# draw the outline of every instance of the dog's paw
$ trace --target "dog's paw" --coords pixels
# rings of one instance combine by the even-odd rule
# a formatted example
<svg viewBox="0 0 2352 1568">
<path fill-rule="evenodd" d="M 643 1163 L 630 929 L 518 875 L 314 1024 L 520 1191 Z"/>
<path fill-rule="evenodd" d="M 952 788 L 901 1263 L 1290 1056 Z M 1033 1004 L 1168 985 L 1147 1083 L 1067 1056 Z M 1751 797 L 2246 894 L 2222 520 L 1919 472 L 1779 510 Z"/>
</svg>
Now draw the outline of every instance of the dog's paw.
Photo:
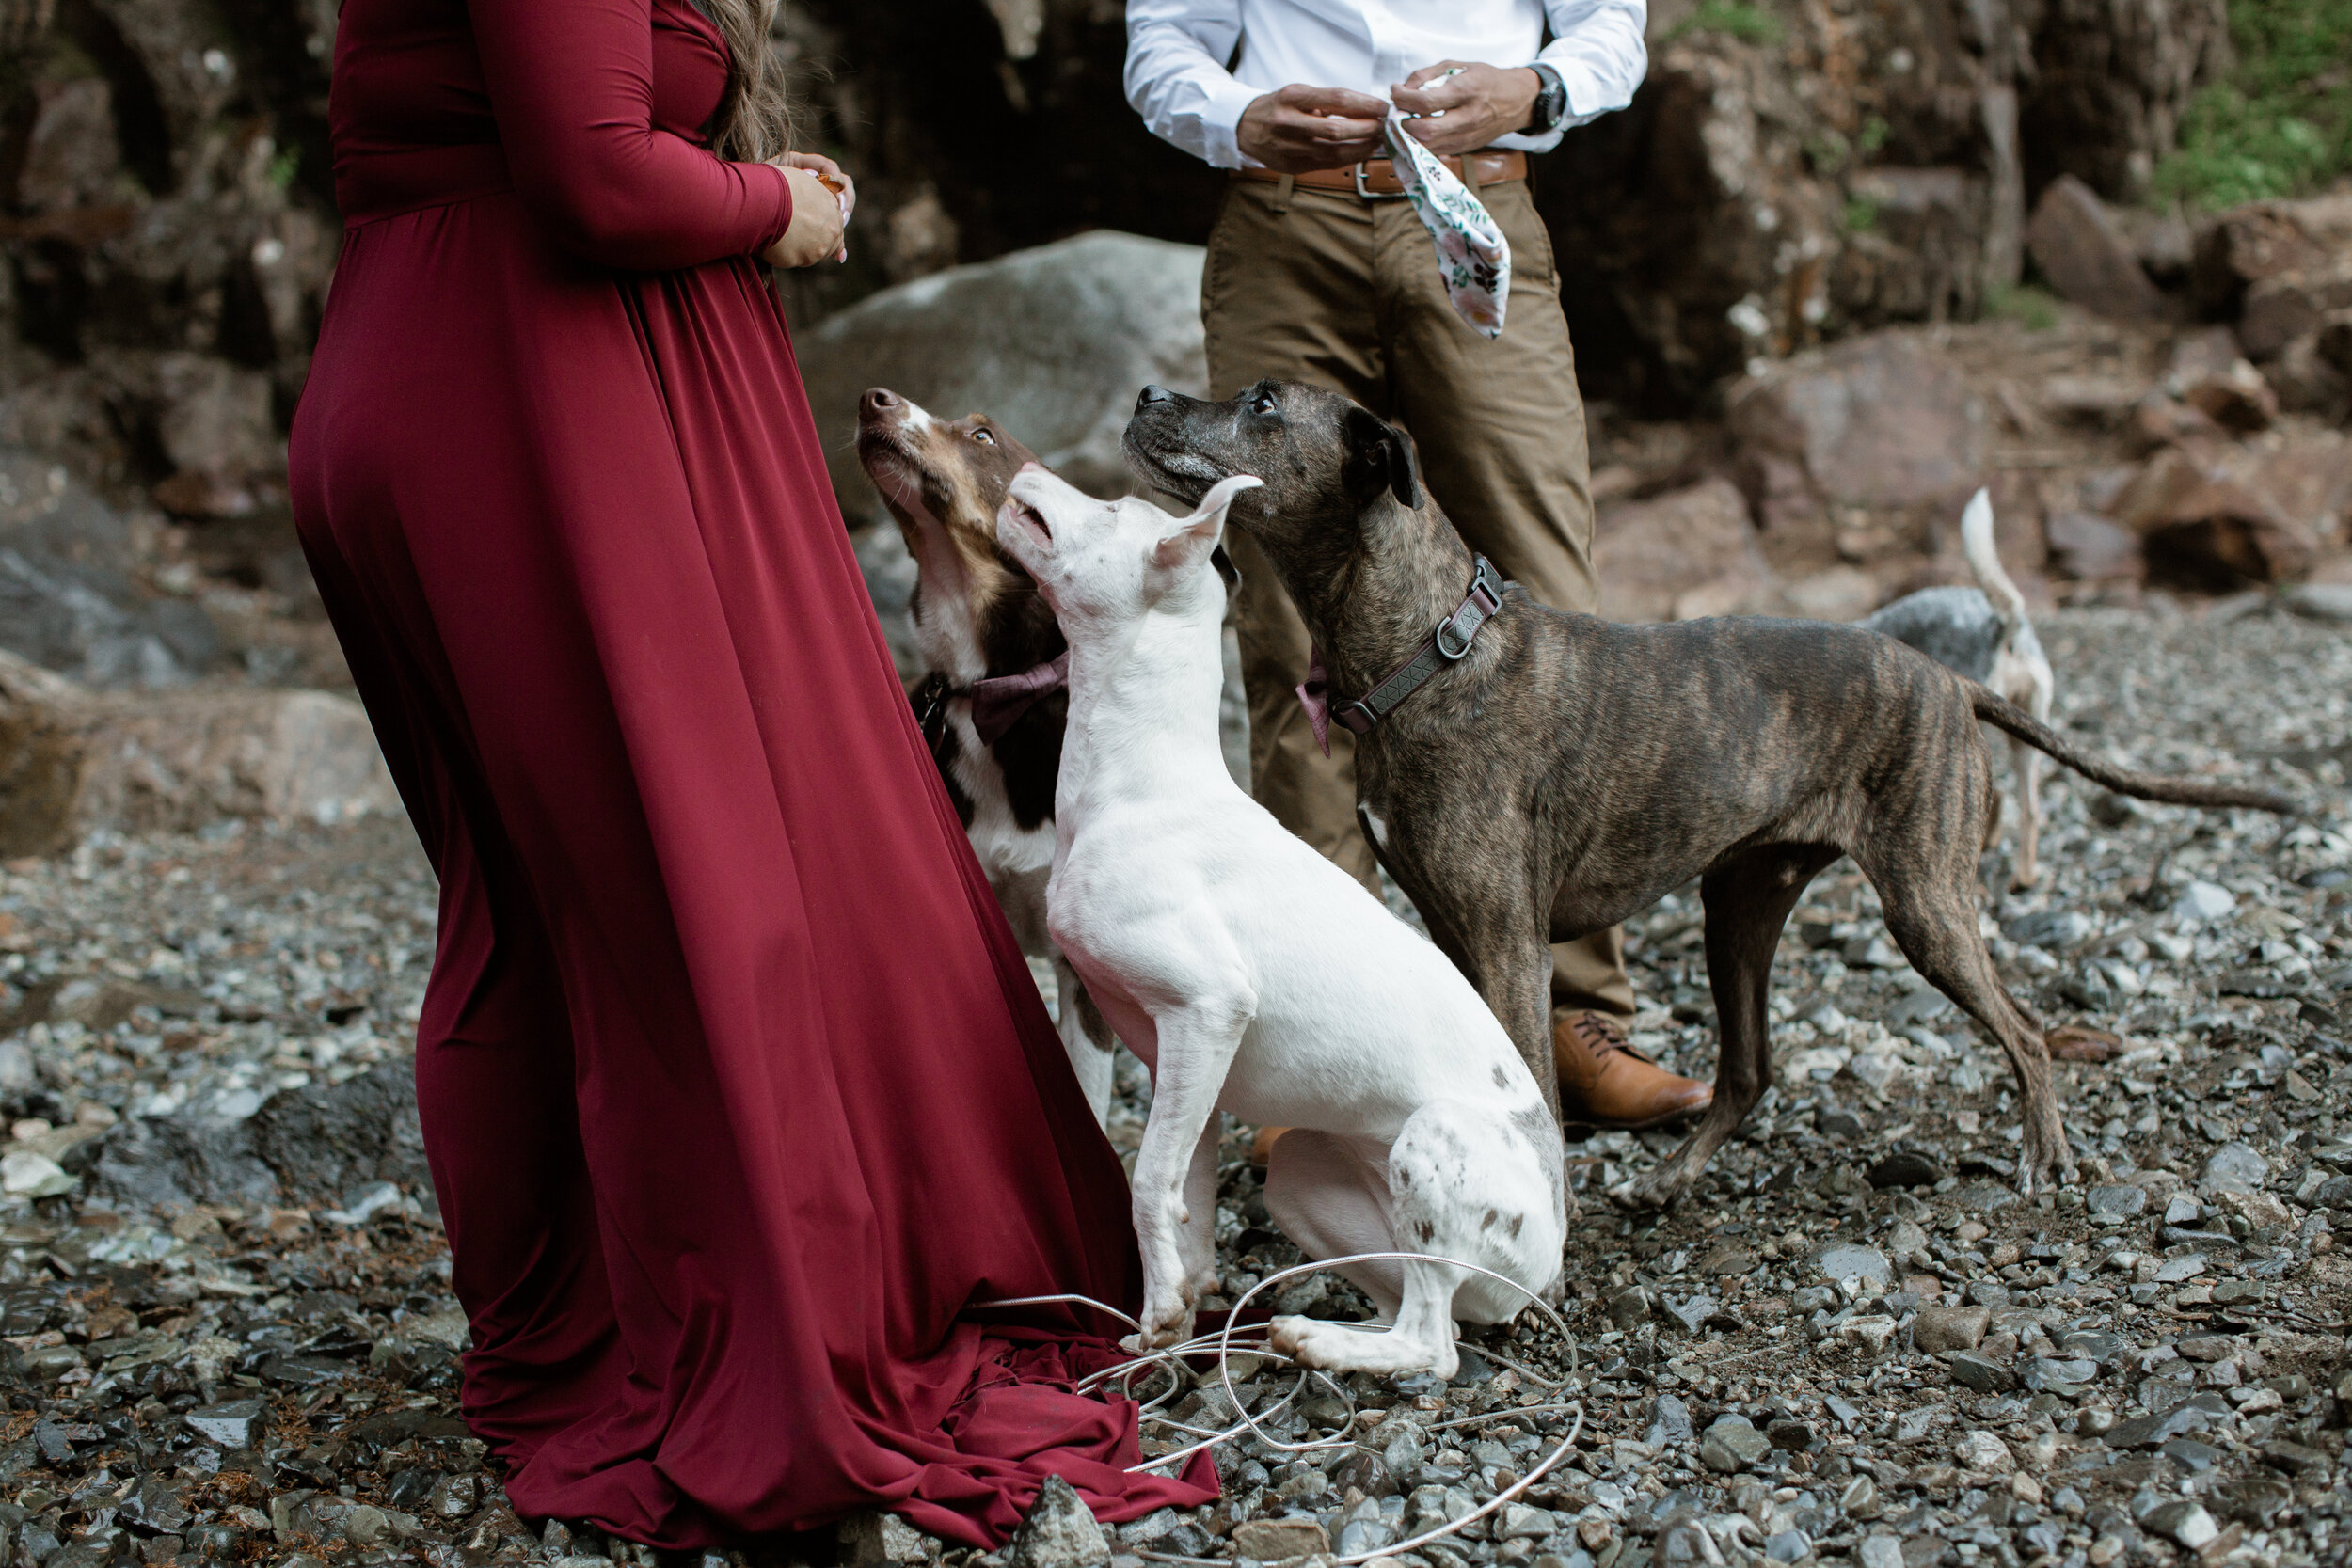
<svg viewBox="0 0 2352 1568">
<path fill-rule="evenodd" d="M 1306 1365 L 1315 1365 L 1308 1357 L 1312 1322 L 1301 1315 L 1279 1315 L 1271 1319 L 1268 1324 L 1268 1345 L 1278 1354 Z"/>
<path fill-rule="evenodd" d="M 1142 1316 L 1142 1332 L 1121 1342 L 1132 1346 L 1136 1352 L 1165 1349 L 1183 1343 L 1192 1338 L 1194 1316 L 1189 1298 L 1156 1305 L 1148 1304 Z"/>
<path fill-rule="evenodd" d="M 1635 1212 L 1659 1212 L 1671 1209 L 1683 1195 L 1685 1182 L 1653 1173 L 1650 1177 L 1622 1181 L 1608 1189 L 1608 1195 L 1613 1203 L 1622 1210 Z"/>
</svg>

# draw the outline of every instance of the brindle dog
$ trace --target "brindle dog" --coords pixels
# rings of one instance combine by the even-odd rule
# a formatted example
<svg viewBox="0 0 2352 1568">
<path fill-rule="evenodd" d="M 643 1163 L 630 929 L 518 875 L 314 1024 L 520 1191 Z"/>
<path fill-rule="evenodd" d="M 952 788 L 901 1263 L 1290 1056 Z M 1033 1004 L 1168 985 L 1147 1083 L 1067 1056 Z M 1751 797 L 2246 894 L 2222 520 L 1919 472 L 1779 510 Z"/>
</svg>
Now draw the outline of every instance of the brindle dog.
<svg viewBox="0 0 2352 1568">
<path fill-rule="evenodd" d="M 2290 812 L 2294 803 L 2266 790 L 2140 775 L 2088 755 L 2012 705 L 1888 637 L 1846 626 L 1755 617 L 1634 626 L 1553 610 L 1513 585 L 1470 645 L 1356 741 L 1359 818 L 1382 863 L 1418 907 L 1438 942 L 1480 990 L 1558 1109 L 1549 1025 L 1549 946 L 1622 921 L 1697 876 L 1721 1043 L 1714 1103 L 1690 1138 L 1633 1193 L 1639 1202 L 1672 1204 L 1758 1101 L 1770 1077 L 1767 1003 L 1771 963 L 1786 919 L 1813 876 L 1847 853 L 1879 892 L 1889 930 L 1910 962 L 2002 1045 L 2026 1101 L 2020 1189 L 2074 1178 L 2039 1023 L 2003 990 L 1979 930 L 1976 865 L 1994 793 L 1980 718 L 2118 792 L 2160 801 Z M 1127 462 L 1142 481 L 1193 502 L 1221 478 L 1247 472 L 1265 482 L 1236 499 L 1228 516 L 1267 553 L 1323 655 L 1334 702 L 1370 690 L 1406 661 L 1464 598 L 1474 559 L 1422 483 L 1406 436 L 1340 395 L 1270 380 L 1217 404 L 1147 387 L 1124 438 Z"/>
</svg>

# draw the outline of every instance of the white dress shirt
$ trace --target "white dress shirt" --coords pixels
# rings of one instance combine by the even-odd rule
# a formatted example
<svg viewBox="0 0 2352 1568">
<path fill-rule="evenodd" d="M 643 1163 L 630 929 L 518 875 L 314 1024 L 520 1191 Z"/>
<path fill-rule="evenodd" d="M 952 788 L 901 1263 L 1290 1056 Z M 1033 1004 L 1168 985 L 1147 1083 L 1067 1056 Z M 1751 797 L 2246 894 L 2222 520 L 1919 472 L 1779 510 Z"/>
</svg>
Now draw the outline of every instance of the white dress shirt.
<svg viewBox="0 0 2352 1568">
<path fill-rule="evenodd" d="M 1218 167 L 1255 166 L 1237 147 L 1236 129 L 1245 108 L 1261 95 L 1294 83 L 1351 89 L 1382 99 L 1414 71 L 1448 58 L 1514 68 L 1540 62 L 1558 71 L 1567 94 L 1566 125 L 1580 124 L 1629 103 L 1646 69 L 1646 0 L 1126 0 L 1129 45 L 1123 76 L 1128 99 L 1154 134 Z M 1500 136 L 1493 145 L 1541 152 L 1557 145 L 1558 132 Z"/>
</svg>

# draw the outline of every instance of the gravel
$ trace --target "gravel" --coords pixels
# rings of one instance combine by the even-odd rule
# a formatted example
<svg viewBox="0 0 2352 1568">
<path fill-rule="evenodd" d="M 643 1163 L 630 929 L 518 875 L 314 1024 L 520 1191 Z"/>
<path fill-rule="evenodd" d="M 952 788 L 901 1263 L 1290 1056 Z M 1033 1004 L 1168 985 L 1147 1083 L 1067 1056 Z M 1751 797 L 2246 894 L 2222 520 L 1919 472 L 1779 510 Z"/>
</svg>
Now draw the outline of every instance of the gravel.
<svg viewBox="0 0 2352 1568">
<path fill-rule="evenodd" d="M 2018 1111 L 2005 1066 L 1946 1003 L 1882 954 L 1875 897 L 1845 864 L 1817 881 L 1792 917 L 1774 978 L 1778 1085 L 1677 1212 L 1625 1212 L 1608 1197 L 1675 1146 L 1670 1134 L 1597 1133 L 1568 1149 L 1578 1191 L 1563 1311 L 1574 1344 L 1539 1319 L 1466 1334 L 1463 1374 L 1317 1386 L 1217 1453 L 1228 1495 L 1214 1506 L 1089 1533 L 1064 1514 L 1030 1533 L 1025 1561 L 1263 1560 L 1380 1549 L 1460 1515 L 1519 1482 L 1575 1429 L 1567 1457 L 1483 1520 L 1402 1558 L 1407 1568 L 1580 1568 L 1857 1563 L 1864 1568 L 2105 1568 L 2116 1562 L 2273 1568 L 2342 1561 L 2352 1531 L 2346 1309 L 2352 1270 L 2333 1230 L 2352 1207 L 2352 853 L 2342 811 L 2352 752 L 2352 641 L 2337 624 L 2228 600 L 2195 617 L 2155 601 L 2140 610 L 2074 610 L 2042 622 L 2068 730 L 2139 767 L 2259 777 L 2293 787 L 2315 808 L 2296 824 L 2120 801 L 2074 779 L 2051 786 L 2042 888 L 1988 896 L 1983 925 L 2005 979 L 2046 1019 L 2114 1037 L 2056 1069 L 2082 1184 L 2026 1200 L 2014 1194 Z M 0 1559 L 11 1564 L 653 1561 L 581 1523 L 518 1520 L 454 1406 L 463 1339 L 436 1212 L 402 1133 L 352 1130 L 397 1100 L 434 931 L 434 884 L 405 828 L 361 826 L 87 842 L 70 855 L 0 869 Z M 1633 924 L 1638 1044 L 1678 1070 L 1710 1072 L 1713 1046 L 1696 899 L 1685 889 Z M 1223 1302 L 1298 1258 L 1270 1224 L 1237 1127 L 1219 1173 Z M 1007 1566 L 870 1517 L 824 1539 L 747 1544 L 733 1560 Z M 1360 1311 L 1345 1284 L 1317 1275 L 1279 1287 L 1283 1310 Z M 1131 1155 L 1148 1110 L 1148 1085 L 1126 1062 L 1111 1135 Z M 1246 1405 L 1268 1407 L 1292 1380 L 1257 1367 L 1235 1369 Z M 1172 1400 L 1175 1420 L 1224 1425 L 1221 1392 Z M 1353 1422 L 1354 1443 L 1306 1452 L 1282 1448 Z M 2007 843 L 1985 857 L 1989 889 L 2005 886 Z M 1153 1425 L 1147 1452 L 1192 1440 Z"/>
</svg>

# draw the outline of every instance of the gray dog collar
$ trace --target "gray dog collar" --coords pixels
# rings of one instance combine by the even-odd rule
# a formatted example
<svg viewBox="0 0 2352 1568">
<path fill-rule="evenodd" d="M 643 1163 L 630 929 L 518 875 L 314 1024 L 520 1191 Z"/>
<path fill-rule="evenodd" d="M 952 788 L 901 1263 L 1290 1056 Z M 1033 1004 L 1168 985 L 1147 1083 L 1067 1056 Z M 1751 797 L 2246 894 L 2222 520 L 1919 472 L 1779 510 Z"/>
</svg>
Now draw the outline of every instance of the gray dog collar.
<svg viewBox="0 0 2352 1568">
<path fill-rule="evenodd" d="M 1361 698 L 1333 705 L 1320 650 L 1313 650 L 1308 679 L 1295 689 L 1311 720 L 1319 746 L 1328 754 L 1327 727 L 1334 720 L 1356 735 L 1365 735 L 1445 665 L 1460 660 L 1470 650 L 1480 627 L 1501 608 L 1503 579 L 1483 554 L 1475 558 L 1474 575 L 1465 596 L 1452 612 L 1439 621 L 1411 657 Z"/>
</svg>

